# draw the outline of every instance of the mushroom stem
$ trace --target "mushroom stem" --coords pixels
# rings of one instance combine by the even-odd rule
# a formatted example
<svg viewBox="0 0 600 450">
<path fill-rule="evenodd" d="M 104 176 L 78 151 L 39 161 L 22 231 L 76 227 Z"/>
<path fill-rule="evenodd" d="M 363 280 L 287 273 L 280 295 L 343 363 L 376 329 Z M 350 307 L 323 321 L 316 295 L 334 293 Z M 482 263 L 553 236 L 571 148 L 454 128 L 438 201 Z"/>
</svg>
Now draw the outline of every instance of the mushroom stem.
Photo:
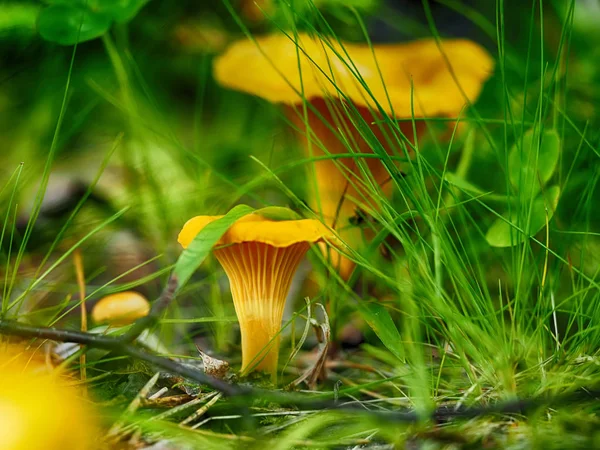
<svg viewBox="0 0 600 450">
<path fill-rule="evenodd" d="M 390 173 L 381 160 L 377 158 L 363 158 L 364 165 L 361 169 L 356 157 L 324 159 L 315 162 L 314 170 L 315 182 L 311 190 L 310 206 L 322 213 L 324 222 L 335 227 L 340 237 L 351 247 L 355 249 L 360 248 L 365 238 L 370 239 L 369 230 L 364 230 L 350 224 L 350 219 L 356 215 L 358 207 L 353 198 L 374 210 L 381 210 L 380 199 L 374 193 L 379 189 L 382 195 L 387 197 L 391 195 L 393 184 Z M 328 154 L 357 153 L 373 153 L 372 149 L 339 101 L 333 99 L 318 98 L 310 100 L 313 108 L 308 108 L 306 117 L 296 109 L 287 107 L 288 117 L 298 130 L 307 156 L 323 156 Z M 398 143 L 397 131 L 382 123 L 372 123 L 382 118 L 364 106 L 354 105 L 364 121 L 363 125 L 370 130 L 376 140 L 385 148 L 388 153 L 402 155 L 403 151 Z M 329 254 L 331 264 L 337 269 L 343 279 L 348 279 L 355 265 L 353 261 L 332 250 Z M 414 143 L 413 122 L 399 122 L 398 127 L 410 143 Z M 416 127 L 417 137 L 425 131 L 425 122 L 417 122 Z M 327 256 L 327 246 L 321 245 L 322 252 Z"/>
<path fill-rule="evenodd" d="M 277 247 L 259 242 L 245 242 L 231 245 L 215 250 L 215 255 L 229 277 L 235 310 L 240 324 L 242 347 L 242 373 L 246 374 L 254 370 L 261 370 L 270 374 L 274 382 L 277 377 L 277 368 L 280 340 L 279 336 L 285 303 L 292 279 L 302 259 L 309 248 L 309 243 L 301 242 L 285 247 Z"/>
</svg>

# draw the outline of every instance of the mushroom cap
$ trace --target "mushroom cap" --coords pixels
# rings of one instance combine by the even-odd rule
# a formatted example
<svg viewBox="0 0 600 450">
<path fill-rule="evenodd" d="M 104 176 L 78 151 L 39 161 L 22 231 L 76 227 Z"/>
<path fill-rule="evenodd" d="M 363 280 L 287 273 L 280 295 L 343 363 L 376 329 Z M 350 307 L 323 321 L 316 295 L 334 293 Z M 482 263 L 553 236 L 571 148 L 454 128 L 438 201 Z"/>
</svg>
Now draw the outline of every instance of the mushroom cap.
<svg viewBox="0 0 600 450">
<path fill-rule="evenodd" d="M 490 77 L 494 64 L 492 58 L 480 45 L 465 39 L 442 40 L 439 47 L 434 39 L 425 39 L 408 43 L 375 45 L 340 43 L 334 39 L 326 41 L 299 34 L 296 43 L 292 38 L 281 33 L 234 43 L 214 63 L 215 78 L 224 86 L 258 96 L 274 103 L 295 104 L 302 103 L 301 92 L 307 100 L 328 96 L 339 97 L 340 90 L 357 105 L 376 109 L 376 103 L 395 117 L 409 117 L 416 116 L 457 115 L 466 103 L 465 96 L 472 102 L 478 97 L 484 82 Z M 414 97 L 411 92 L 411 80 L 414 87 Z"/>
<path fill-rule="evenodd" d="M 248 214 L 235 222 L 220 239 L 216 245 L 224 245 L 248 242 L 258 242 L 281 248 L 290 246 L 297 243 L 304 242 L 312 243 L 324 241 L 332 241 L 336 239 L 334 233 L 321 222 L 313 219 L 289 220 L 283 220 L 279 221 L 266 218 L 258 214 Z M 185 223 L 178 237 L 178 241 L 185 249 L 199 233 L 206 225 L 224 216 L 196 216 Z"/>
<path fill-rule="evenodd" d="M 127 325 L 142 317 L 147 316 L 150 310 L 150 305 L 147 299 L 142 295 L 134 291 L 125 291 L 119 293 L 108 295 L 97 302 L 92 311 L 92 317 L 95 323 L 102 323 L 106 322 L 112 325 L 120 326 Z"/>
</svg>

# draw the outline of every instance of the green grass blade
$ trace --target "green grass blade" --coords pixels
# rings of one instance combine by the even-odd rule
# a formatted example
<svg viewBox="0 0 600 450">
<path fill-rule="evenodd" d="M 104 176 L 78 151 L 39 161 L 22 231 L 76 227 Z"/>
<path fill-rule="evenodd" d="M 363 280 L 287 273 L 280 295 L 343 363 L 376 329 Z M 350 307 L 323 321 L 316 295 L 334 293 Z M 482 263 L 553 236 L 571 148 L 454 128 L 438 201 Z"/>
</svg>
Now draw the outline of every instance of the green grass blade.
<svg viewBox="0 0 600 450">
<path fill-rule="evenodd" d="M 238 205 L 233 208 L 223 217 L 207 225 L 198 234 L 186 249 L 182 253 L 176 263 L 172 274 L 178 278 L 178 292 L 184 286 L 193 274 L 206 258 L 212 249 L 234 222 L 255 211 L 254 209 L 246 205 Z"/>
</svg>

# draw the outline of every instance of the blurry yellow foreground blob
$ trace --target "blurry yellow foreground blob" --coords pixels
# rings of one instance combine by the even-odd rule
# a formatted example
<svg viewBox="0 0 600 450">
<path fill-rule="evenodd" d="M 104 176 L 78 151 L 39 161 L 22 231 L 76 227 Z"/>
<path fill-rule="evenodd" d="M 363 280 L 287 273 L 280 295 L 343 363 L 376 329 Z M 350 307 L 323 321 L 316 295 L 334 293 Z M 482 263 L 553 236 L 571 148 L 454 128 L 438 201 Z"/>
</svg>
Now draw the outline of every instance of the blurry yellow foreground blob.
<svg viewBox="0 0 600 450">
<path fill-rule="evenodd" d="M 97 437 L 93 415 L 87 402 L 76 388 L 68 386 L 68 380 L 60 376 L 57 371 L 49 367 L 38 354 L 33 355 L 16 346 L 11 346 L 0 343 L 0 450 L 91 450 Z"/>
<path fill-rule="evenodd" d="M 296 129 L 309 157 L 349 153 L 372 153 L 373 149 L 364 138 L 366 129 L 390 154 L 404 154 L 392 137 L 400 130 L 407 140 L 413 144 L 426 129 L 424 121 L 400 121 L 395 128 L 381 123 L 382 113 L 400 119 L 442 117 L 458 117 L 465 106 L 475 101 L 492 72 L 494 63 L 489 54 L 478 44 L 464 39 L 441 40 L 425 39 L 409 43 L 372 46 L 339 42 L 332 38 L 317 39 L 304 34 L 289 36 L 278 34 L 235 42 L 215 61 L 214 72 L 216 80 L 226 87 L 264 98 L 271 102 L 285 105 L 290 119 Z M 389 170 L 376 158 L 364 158 L 363 167 L 368 165 L 368 173 L 361 169 L 354 158 L 342 157 L 333 159 L 321 158 L 314 164 L 315 183 L 308 183 L 311 193 L 310 206 L 321 215 L 327 224 L 336 228 L 341 238 L 352 248 L 358 249 L 366 237 L 360 228 L 350 224 L 359 207 L 367 212 L 381 210 L 380 199 L 392 193 Z M 330 261 L 344 279 L 348 279 L 355 263 L 333 251 Z M 348 117 L 353 110 L 365 120 L 359 128 Z M 311 105 L 306 111 L 297 107 L 305 101 Z M 374 189 L 379 190 L 379 195 L 374 195 Z"/>
</svg>

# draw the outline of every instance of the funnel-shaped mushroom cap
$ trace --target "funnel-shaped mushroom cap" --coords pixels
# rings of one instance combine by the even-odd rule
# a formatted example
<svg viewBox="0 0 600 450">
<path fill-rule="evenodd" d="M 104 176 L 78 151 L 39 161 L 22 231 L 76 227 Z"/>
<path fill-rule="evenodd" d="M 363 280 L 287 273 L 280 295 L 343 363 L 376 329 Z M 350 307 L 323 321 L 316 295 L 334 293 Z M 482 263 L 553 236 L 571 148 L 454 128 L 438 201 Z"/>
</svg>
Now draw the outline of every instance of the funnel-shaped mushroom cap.
<svg viewBox="0 0 600 450">
<path fill-rule="evenodd" d="M 150 308 L 150 304 L 144 296 L 134 291 L 126 291 L 106 296 L 98 301 L 94 307 L 92 313 L 93 320 L 97 323 L 108 323 L 115 326 L 121 326 L 128 325 L 140 318 L 148 315 Z"/>
<path fill-rule="evenodd" d="M 484 81 L 488 79 L 493 69 L 493 60 L 483 48 L 472 41 L 462 39 L 442 40 L 440 48 L 434 39 L 426 39 L 409 43 L 367 46 L 363 44 L 340 43 L 334 39 L 320 40 L 300 33 L 296 42 L 289 36 L 278 34 L 234 43 L 214 62 L 215 79 L 225 86 L 261 97 L 275 103 L 300 104 L 302 91 L 306 100 L 327 96 L 340 97 L 340 91 L 358 106 L 375 108 L 376 102 L 390 114 L 400 117 L 412 117 L 411 99 L 412 93 L 411 80 L 414 87 L 414 115 L 418 117 L 427 116 L 456 116 L 468 100 L 473 101 L 478 97 Z"/>
<path fill-rule="evenodd" d="M 327 227 L 317 220 L 310 219 L 277 221 L 268 219 L 258 214 L 248 214 L 233 224 L 218 242 L 217 246 L 250 242 L 258 242 L 280 248 L 286 247 L 301 242 L 314 243 L 326 240 L 332 241 L 336 239 L 334 234 Z M 206 225 L 224 216 L 198 216 L 189 220 L 184 226 L 178 237 L 178 241 L 185 249 Z"/>
<path fill-rule="evenodd" d="M 312 243 L 335 240 L 334 234 L 324 225 L 315 219 L 274 221 L 255 214 L 250 214 L 235 222 L 223 236 L 217 245 L 223 246 L 213 251 L 229 278 L 234 305 L 240 326 L 242 342 L 242 372 L 246 373 L 256 369 L 266 371 L 276 378 L 279 347 L 279 336 L 284 307 L 292 279 L 301 261 Z M 191 219 L 185 224 L 177 239 L 184 249 L 205 226 L 223 216 L 199 216 Z"/>
<path fill-rule="evenodd" d="M 0 343 L 0 448 L 4 450 L 24 450 L 41 448 L 51 450 L 84 450 L 96 448 L 97 429 L 94 416 L 87 402 L 73 386 L 67 385 L 73 380 L 66 380 L 34 354 L 14 345 L 7 345 Z"/>
</svg>

